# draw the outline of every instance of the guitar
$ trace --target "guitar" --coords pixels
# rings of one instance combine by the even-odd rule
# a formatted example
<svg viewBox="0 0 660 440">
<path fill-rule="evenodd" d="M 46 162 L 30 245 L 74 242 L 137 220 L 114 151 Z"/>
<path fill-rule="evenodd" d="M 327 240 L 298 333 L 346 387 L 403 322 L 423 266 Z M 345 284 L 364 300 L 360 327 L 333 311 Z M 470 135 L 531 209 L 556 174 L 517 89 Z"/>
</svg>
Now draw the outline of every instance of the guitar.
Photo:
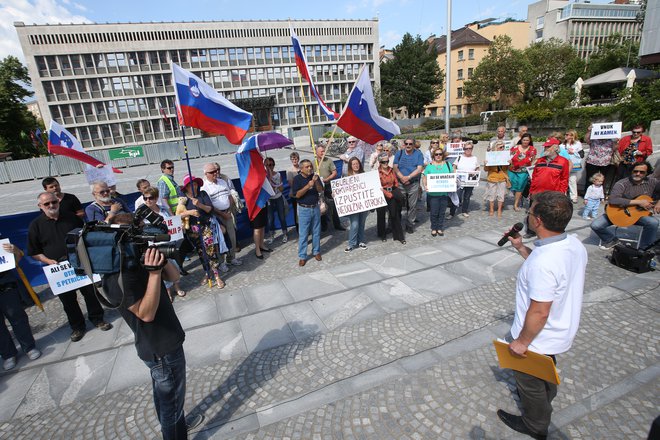
<svg viewBox="0 0 660 440">
<path fill-rule="evenodd" d="M 615 226 L 622 227 L 627 227 L 633 225 L 642 217 L 652 215 L 652 210 L 648 210 L 640 206 L 628 206 L 622 207 L 614 205 L 608 204 L 605 209 L 608 218 Z M 653 199 L 649 196 L 645 195 L 641 195 L 633 200 L 644 200 L 653 202 Z"/>
</svg>

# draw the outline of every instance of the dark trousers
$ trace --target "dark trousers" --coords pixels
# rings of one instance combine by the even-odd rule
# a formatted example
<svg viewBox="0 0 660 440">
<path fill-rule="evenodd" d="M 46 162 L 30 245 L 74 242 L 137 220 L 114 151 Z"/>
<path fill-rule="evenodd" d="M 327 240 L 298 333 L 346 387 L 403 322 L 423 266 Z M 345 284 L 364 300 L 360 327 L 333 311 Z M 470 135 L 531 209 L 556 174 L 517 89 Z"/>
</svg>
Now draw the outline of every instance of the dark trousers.
<svg viewBox="0 0 660 440">
<path fill-rule="evenodd" d="M 342 227 L 334 202 L 334 200 L 326 195 L 325 199 L 327 206 L 327 212 L 321 216 L 321 225 L 323 230 L 326 230 L 329 222 L 329 218 L 331 217 L 333 226 L 336 229 L 341 229 Z"/>
<path fill-rule="evenodd" d="M 35 341 L 32 334 L 29 322 L 28 317 L 21 303 L 19 291 L 16 287 L 0 293 L 0 354 L 3 359 L 7 359 L 17 355 L 17 350 L 10 333 L 5 323 L 5 318 L 10 322 L 15 336 L 25 353 L 35 348 Z"/>
<path fill-rule="evenodd" d="M 393 198 L 386 198 L 387 206 L 377 208 L 377 234 L 381 239 L 385 239 L 387 235 L 386 230 L 386 214 L 389 214 L 393 236 L 393 240 L 404 240 L 404 235 L 401 220 L 401 216 L 402 206 Z"/>
<path fill-rule="evenodd" d="M 445 214 L 448 204 L 452 204 L 448 196 L 444 195 L 429 195 L 427 200 L 430 205 L 430 216 L 431 230 L 443 230 L 444 226 Z"/>
<path fill-rule="evenodd" d="M 555 397 L 557 393 L 557 385 L 545 381 L 530 375 L 517 371 L 513 371 L 522 407 L 522 418 L 526 426 L 536 434 L 547 435 L 552 413 L 552 401 Z"/>
<path fill-rule="evenodd" d="M 62 304 L 70 326 L 72 330 L 78 330 L 85 331 L 86 327 L 83 313 L 78 303 L 77 295 L 77 291 L 73 290 L 59 295 L 58 296 Z M 103 309 L 95 294 L 94 288 L 90 285 L 78 289 L 81 293 L 85 301 L 89 319 L 92 324 L 96 325 L 102 322 L 104 313 Z"/>
<path fill-rule="evenodd" d="M 613 165 L 602 166 L 598 166 L 586 163 L 586 180 L 584 188 L 586 189 L 591 183 L 590 180 L 592 176 L 598 172 L 602 173 L 605 177 L 605 180 L 603 184 L 603 189 L 606 196 L 608 195 L 615 180 L 616 167 Z"/>
<path fill-rule="evenodd" d="M 294 218 L 294 221 L 297 232 L 298 230 L 298 225 L 297 206 L 297 201 L 295 198 L 291 198 L 291 201 Z"/>
<path fill-rule="evenodd" d="M 466 187 L 457 189 L 457 194 L 459 201 L 462 213 L 467 214 L 469 211 L 469 206 L 474 187 Z M 452 208 L 450 210 L 450 214 L 453 216 L 456 210 L 456 207 L 452 204 Z"/>
</svg>

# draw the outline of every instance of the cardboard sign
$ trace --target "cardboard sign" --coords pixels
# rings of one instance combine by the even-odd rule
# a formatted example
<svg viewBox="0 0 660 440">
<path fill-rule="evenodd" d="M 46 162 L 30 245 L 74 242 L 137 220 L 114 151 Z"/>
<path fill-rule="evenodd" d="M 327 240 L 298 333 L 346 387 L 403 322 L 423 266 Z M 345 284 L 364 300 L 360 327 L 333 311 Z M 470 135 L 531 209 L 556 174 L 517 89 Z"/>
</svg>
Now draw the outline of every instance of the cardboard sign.
<svg viewBox="0 0 660 440">
<path fill-rule="evenodd" d="M 441 173 L 439 174 L 426 174 L 426 186 L 427 192 L 455 192 L 457 188 L 457 173 Z"/>
<path fill-rule="evenodd" d="M 486 157 L 485 158 L 486 162 L 486 166 L 504 166 L 509 165 L 510 155 L 510 151 L 491 151 L 486 153 Z"/>
<path fill-rule="evenodd" d="M 5 244 L 9 244 L 10 242 L 8 238 L 0 240 L 0 272 L 4 272 L 8 270 L 12 269 L 16 267 L 16 263 L 15 258 L 13 253 L 5 251 L 2 245 Z"/>
<path fill-rule="evenodd" d="M 43 267 L 44 272 L 49 285 L 54 295 L 58 295 L 70 291 L 89 285 L 92 283 L 88 276 L 80 276 L 76 275 L 68 260 L 60 263 Z M 93 274 L 94 283 L 102 280 L 98 274 Z"/>
<path fill-rule="evenodd" d="M 383 194 L 378 171 L 374 170 L 369 172 L 358 174 L 337 179 L 331 181 L 331 185 L 334 202 L 337 212 L 340 217 L 371 210 L 383 206 L 387 205 Z"/>
<path fill-rule="evenodd" d="M 464 146 L 465 144 L 464 142 L 461 142 L 457 143 L 448 143 L 446 146 L 447 154 L 448 152 L 448 157 L 458 157 L 462 155 L 464 150 Z"/>
<path fill-rule="evenodd" d="M 116 185 L 116 180 L 111 166 L 107 165 L 100 168 L 97 168 L 86 164 L 85 170 L 85 174 L 88 184 L 91 184 L 96 181 L 101 181 L 105 182 L 109 186 Z"/>
<path fill-rule="evenodd" d="M 175 241 L 184 238 L 184 234 L 182 222 L 182 219 L 180 215 L 176 216 L 170 217 L 164 220 L 168 228 L 168 233 L 171 236 L 170 241 Z"/>
<path fill-rule="evenodd" d="M 592 124 L 592 128 L 591 132 L 590 139 L 608 139 L 621 138 L 622 126 L 622 122 L 612 122 L 608 123 L 596 123 Z"/>
<path fill-rule="evenodd" d="M 457 172 L 457 178 L 460 182 L 460 187 L 478 187 L 480 179 L 480 171 L 467 171 L 463 172 Z"/>
</svg>

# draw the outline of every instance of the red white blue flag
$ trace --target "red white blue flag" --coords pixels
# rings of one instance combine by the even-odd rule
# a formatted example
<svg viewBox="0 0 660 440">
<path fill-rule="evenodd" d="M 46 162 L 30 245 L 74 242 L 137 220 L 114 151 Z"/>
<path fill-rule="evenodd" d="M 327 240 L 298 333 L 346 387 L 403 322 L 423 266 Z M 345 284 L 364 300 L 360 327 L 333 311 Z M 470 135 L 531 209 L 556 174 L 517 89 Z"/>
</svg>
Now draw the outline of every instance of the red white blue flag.
<svg viewBox="0 0 660 440">
<path fill-rule="evenodd" d="M 106 165 L 92 156 L 87 154 L 78 140 L 63 126 L 53 120 L 51 120 L 48 136 L 48 150 L 50 154 L 65 156 L 85 163 L 95 167 Z M 113 172 L 118 173 L 123 173 L 120 170 L 113 168 Z"/>
<path fill-rule="evenodd" d="M 248 216 L 250 220 L 254 220 L 260 210 L 266 206 L 271 196 L 275 194 L 266 176 L 266 170 L 263 163 L 263 159 L 259 151 L 257 135 L 253 135 L 242 144 L 237 151 L 236 158 L 243 194 L 248 212 Z"/>
<path fill-rule="evenodd" d="M 309 84 L 310 93 L 315 97 L 321 109 L 330 120 L 334 120 L 338 118 L 339 114 L 330 109 L 320 96 L 314 83 L 308 67 L 304 53 L 297 36 L 291 26 L 290 29 L 296 64 L 300 74 Z"/>
<path fill-rule="evenodd" d="M 348 99 L 347 106 L 337 121 L 337 125 L 347 133 L 369 144 L 374 144 L 382 140 L 389 140 L 396 135 L 400 134 L 400 129 L 398 125 L 392 121 L 379 115 L 377 109 L 372 89 L 368 68 L 365 65 Z"/>
<path fill-rule="evenodd" d="M 195 75 L 183 69 L 176 64 L 172 62 L 172 71 L 175 87 L 177 113 L 180 125 L 197 128 L 209 133 L 224 135 L 231 144 L 239 145 L 251 126 L 252 114 L 238 107 L 230 102 L 209 85 Z"/>
</svg>

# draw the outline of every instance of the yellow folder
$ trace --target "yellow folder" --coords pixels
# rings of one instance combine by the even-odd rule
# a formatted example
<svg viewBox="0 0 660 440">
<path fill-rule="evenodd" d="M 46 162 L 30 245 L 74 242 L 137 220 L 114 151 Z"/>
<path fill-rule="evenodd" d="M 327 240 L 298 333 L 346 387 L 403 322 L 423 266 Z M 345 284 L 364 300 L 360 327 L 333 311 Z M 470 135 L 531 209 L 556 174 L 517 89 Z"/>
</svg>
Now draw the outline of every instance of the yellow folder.
<svg viewBox="0 0 660 440">
<path fill-rule="evenodd" d="M 499 340 L 492 340 L 495 347 L 500 365 L 500 368 L 506 368 L 522 372 L 558 385 L 560 381 L 555 365 L 551 357 L 541 354 L 529 351 L 525 354 L 528 356 L 524 358 L 512 355 L 509 350 L 509 344 Z"/>
</svg>

